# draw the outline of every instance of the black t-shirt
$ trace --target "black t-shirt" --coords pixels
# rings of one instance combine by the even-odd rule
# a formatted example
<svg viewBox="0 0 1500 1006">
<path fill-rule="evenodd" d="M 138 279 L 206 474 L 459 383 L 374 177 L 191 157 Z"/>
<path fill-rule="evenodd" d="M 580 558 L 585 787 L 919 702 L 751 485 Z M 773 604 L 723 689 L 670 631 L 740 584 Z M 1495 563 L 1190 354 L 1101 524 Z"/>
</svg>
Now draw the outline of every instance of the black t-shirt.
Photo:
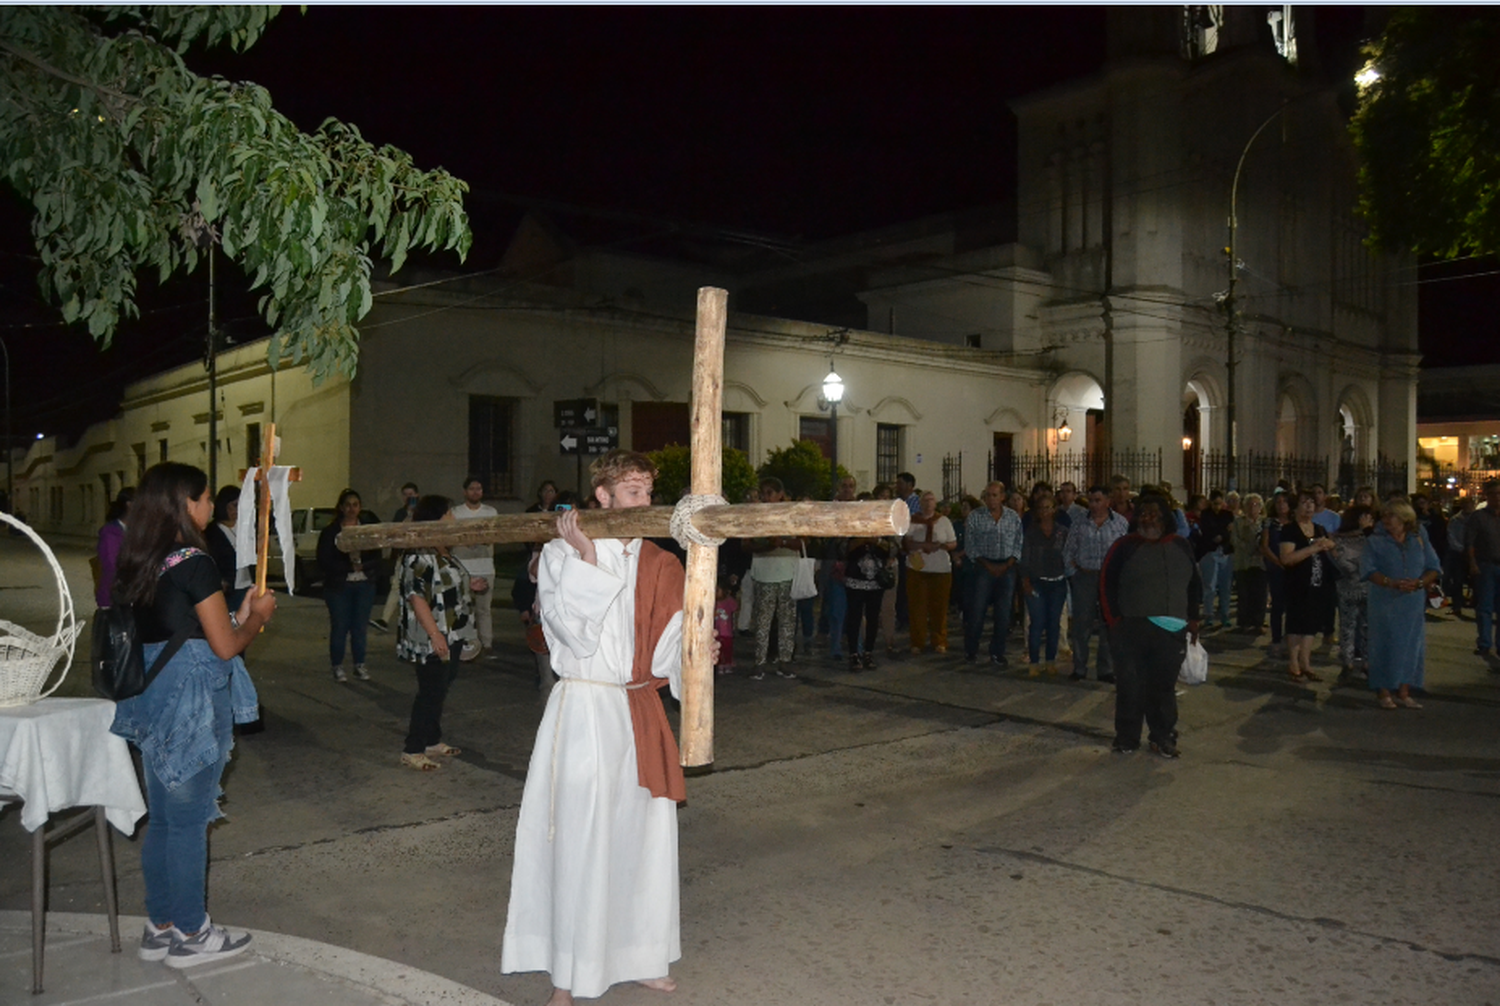
<svg viewBox="0 0 1500 1006">
<path fill-rule="evenodd" d="M 196 604 L 222 590 L 219 571 L 212 558 L 202 551 L 193 550 L 189 556 L 171 566 L 158 580 L 154 605 L 148 608 L 138 606 L 136 610 L 138 629 L 143 643 L 163 642 L 182 631 L 190 640 L 207 638 L 195 611 Z"/>
</svg>

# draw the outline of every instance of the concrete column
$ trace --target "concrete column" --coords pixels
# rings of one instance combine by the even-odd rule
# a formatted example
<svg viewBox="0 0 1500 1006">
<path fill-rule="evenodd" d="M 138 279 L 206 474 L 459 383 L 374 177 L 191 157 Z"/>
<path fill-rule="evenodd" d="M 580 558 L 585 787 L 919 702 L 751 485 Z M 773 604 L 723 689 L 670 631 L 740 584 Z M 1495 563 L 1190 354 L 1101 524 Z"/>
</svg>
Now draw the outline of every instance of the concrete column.
<svg viewBox="0 0 1500 1006">
<path fill-rule="evenodd" d="M 1416 417 L 1418 371 L 1414 354 L 1408 361 L 1388 363 L 1382 368 L 1379 390 L 1379 400 L 1376 404 L 1377 439 L 1375 445 L 1378 451 L 1398 462 L 1405 460 L 1408 474 L 1407 492 L 1414 490 L 1416 470 Z"/>
</svg>

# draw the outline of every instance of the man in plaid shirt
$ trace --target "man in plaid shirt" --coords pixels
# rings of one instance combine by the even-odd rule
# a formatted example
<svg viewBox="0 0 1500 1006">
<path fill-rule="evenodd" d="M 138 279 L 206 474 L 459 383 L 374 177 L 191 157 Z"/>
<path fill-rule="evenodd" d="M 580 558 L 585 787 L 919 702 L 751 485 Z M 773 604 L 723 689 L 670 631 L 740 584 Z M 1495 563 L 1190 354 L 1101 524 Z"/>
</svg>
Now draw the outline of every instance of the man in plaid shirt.
<svg viewBox="0 0 1500 1006">
<path fill-rule="evenodd" d="M 1114 542 L 1128 533 L 1128 521 L 1111 509 L 1109 494 L 1103 486 L 1094 486 L 1089 489 L 1087 515 L 1071 524 L 1064 550 L 1064 563 L 1070 586 L 1072 613 L 1070 637 L 1074 665 L 1071 680 L 1084 680 L 1087 676 L 1089 641 L 1095 629 L 1100 633 L 1096 666 L 1098 681 L 1110 683 L 1114 681 L 1112 656 L 1108 646 L 1107 628 L 1100 612 L 1099 576 L 1105 558 Z"/>
<path fill-rule="evenodd" d="M 985 508 L 972 510 L 965 523 L 965 556 L 973 565 L 963 600 L 965 658 L 969 663 L 976 662 L 986 614 L 994 606 L 995 631 L 990 646 L 990 662 L 1000 668 L 1008 665 L 1005 653 L 1015 586 L 1015 567 L 1021 554 L 1022 530 L 1019 514 L 1005 506 L 1006 486 L 997 481 L 987 484 L 982 496 Z"/>
</svg>

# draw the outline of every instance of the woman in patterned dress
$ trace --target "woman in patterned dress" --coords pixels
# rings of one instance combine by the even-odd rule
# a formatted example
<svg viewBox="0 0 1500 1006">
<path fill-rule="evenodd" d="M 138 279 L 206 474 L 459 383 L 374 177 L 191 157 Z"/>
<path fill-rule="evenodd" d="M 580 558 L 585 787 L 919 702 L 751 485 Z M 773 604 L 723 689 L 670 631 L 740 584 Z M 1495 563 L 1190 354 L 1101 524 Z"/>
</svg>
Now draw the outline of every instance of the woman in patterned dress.
<svg viewBox="0 0 1500 1006">
<path fill-rule="evenodd" d="M 461 750 L 442 741 L 441 717 L 446 696 L 456 675 L 465 644 L 477 642 L 469 574 L 444 546 L 428 551 L 408 551 L 403 555 L 399 577 L 401 613 L 397 641 L 397 658 L 415 663 L 418 689 L 411 711 L 409 728 L 400 762 L 419 771 L 432 771 L 442 767 L 437 758 L 456 756 Z M 412 521 L 453 520 L 450 501 L 440 495 L 421 496 L 412 515 Z"/>
</svg>

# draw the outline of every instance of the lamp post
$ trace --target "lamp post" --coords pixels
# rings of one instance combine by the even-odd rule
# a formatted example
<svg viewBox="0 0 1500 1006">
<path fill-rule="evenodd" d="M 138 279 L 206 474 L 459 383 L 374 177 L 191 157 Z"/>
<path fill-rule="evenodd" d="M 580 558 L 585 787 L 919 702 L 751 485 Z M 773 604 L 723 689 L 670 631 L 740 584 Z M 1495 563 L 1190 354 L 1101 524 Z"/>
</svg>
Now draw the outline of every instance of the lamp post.
<svg viewBox="0 0 1500 1006">
<path fill-rule="evenodd" d="M 1285 101 L 1261 122 L 1246 142 L 1238 160 L 1232 182 L 1228 226 L 1228 244 L 1226 249 L 1228 261 L 1228 288 L 1225 296 L 1226 320 L 1226 362 L 1227 394 L 1226 398 L 1227 450 L 1226 480 L 1227 488 L 1236 489 L 1236 340 L 1238 332 L 1238 312 L 1236 302 L 1238 264 L 1236 254 L 1237 224 L 1237 191 L 1244 165 L 1250 150 L 1263 131 L 1296 101 L 1322 93 L 1318 91 L 1309 91 Z"/>
<path fill-rule="evenodd" d="M 827 401 L 830 413 L 831 490 L 836 493 L 838 485 L 838 451 L 837 426 L 838 406 L 844 394 L 844 384 L 830 361 L 830 369 L 822 384 L 823 398 Z"/>
</svg>

